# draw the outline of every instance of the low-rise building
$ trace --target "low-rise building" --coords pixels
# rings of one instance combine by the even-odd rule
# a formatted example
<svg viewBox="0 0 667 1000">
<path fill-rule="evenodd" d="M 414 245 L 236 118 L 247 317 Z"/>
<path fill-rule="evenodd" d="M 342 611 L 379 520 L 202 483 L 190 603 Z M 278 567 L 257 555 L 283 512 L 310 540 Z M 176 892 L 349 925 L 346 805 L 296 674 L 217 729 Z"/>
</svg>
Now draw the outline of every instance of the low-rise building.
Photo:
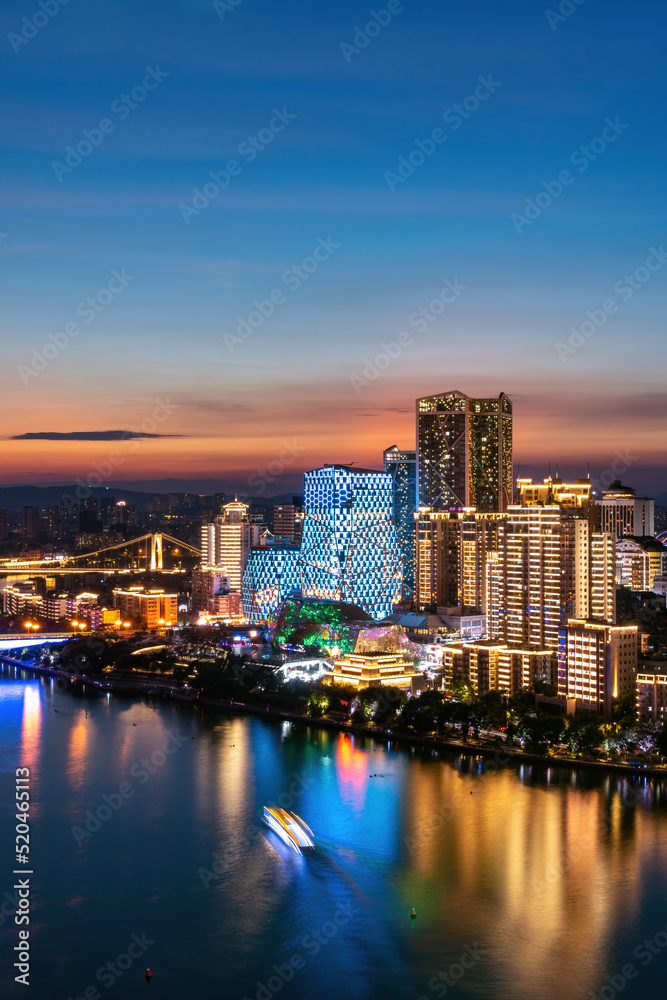
<svg viewBox="0 0 667 1000">
<path fill-rule="evenodd" d="M 337 662 L 332 673 L 326 675 L 325 682 L 352 685 L 360 689 L 377 686 L 396 686 L 415 693 L 425 687 L 425 680 L 423 672 L 414 669 L 413 663 L 400 654 L 379 652 L 349 654 Z"/>
<path fill-rule="evenodd" d="M 38 591 L 37 584 L 31 580 L 13 582 L 7 585 L 3 593 L 3 599 L 4 611 L 9 614 L 21 615 L 30 614 L 38 617 L 41 613 L 42 596 Z"/>
<path fill-rule="evenodd" d="M 512 696 L 535 681 L 553 685 L 555 674 L 555 657 L 551 650 L 526 647 L 513 647 L 495 640 L 483 640 L 478 642 L 454 643 L 443 646 L 443 674 L 445 690 L 449 690 L 458 681 L 466 682 L 479 697 L 492 689 Z"/>
</svg>

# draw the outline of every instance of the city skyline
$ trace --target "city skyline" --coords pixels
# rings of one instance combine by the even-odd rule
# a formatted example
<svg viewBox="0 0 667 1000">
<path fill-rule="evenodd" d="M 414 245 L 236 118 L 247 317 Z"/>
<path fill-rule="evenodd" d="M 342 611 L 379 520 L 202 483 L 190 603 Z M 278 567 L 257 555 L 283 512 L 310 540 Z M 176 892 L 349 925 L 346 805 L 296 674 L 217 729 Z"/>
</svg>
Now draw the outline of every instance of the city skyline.
<svg viewBox="0 0 667 1000">
<path fill-rule="evenodd" d="M 295 439 L 301 452 L 285 476 L 333 460 L 379 467 L 383 448 L 412 444 L 412 400 L 457 384 L 478 398 L 503 389 L 516 406 L 515 464 L 537 477 L 550 460 L 572 476 L 586 466 L 605 471 L 620 453 L 630 455 L 633 481 L 642 492 L 663 493 L 665 393 L 658 374 L 665 355 L 661 308 L 664 285 L 661 198 L 664 137 L 654 126 L 662 87 L 660 49 L 664 11 L 647 5 L 629 24 L 624 4 L 606 5 L 603 34 L 594 4 L 582 4 L 561 21 L 522 1 L 506 12 L 485 1 L 471 11 L 405 3 L 386 25 L 363 36 L 369 10 L 350 0 L 315 12 L 301 0 L 280 12 L 261 0 L 246 0 L 224 14 L 208 2 L 134 5 L 118 0 L 114 13 L 66 5 L 39 30 L 22 28 L 21 11 L 0 14 L 8 49 L 0 72 L 14 96 L 2 140 L 8 169 L 2 193 L 0 250 L 5 283 L 2 484 L 70 482 L 106 457 L 99 441 L 24 439 L 25 434 L 131 431 L 146 424 L 161 399 L 164 418 L 134 451 L 126 440 L 115 480 L 225 480 L 239 486 Z"/>
</svg>

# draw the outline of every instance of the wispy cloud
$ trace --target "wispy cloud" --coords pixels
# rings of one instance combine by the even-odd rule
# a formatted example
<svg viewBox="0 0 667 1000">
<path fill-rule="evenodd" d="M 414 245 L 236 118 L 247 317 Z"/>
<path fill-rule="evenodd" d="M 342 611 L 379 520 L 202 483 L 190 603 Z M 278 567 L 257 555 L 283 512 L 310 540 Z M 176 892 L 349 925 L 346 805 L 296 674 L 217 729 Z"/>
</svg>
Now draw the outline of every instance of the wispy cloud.
<svg viewBox="0 0 667 1000">
<path fill-rule="evenodd" d="M 179 437 L 183 435 L 170 435 L 147 433 L 139 431 L 110 430 L 106 431 L 56 432 L 35 432 L 12 436 L 11 440 L 40 440 L 63 441 L 106 441 L 129 440 L 151 438 Z"/>
</svg>

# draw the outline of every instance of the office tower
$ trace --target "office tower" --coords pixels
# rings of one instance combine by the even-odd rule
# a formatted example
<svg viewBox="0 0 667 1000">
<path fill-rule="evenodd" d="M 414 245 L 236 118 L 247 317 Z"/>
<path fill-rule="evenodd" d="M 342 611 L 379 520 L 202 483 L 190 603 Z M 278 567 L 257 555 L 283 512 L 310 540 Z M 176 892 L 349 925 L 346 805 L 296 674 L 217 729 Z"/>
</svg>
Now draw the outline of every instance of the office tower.
<svg viewBox="0 0 667 1000">
<path fill-rule="evenodd" d="M 415 522 L 417 479 L 416 451 L 400 450 L 395 444 L 384 451 L 384 471 L 392 476 L 393 492 L 394 522 L 396 526 L 403 559 L 403 587 L 405 597 L 411 599 L 414 593 L 415 581 Z"/>
<path fill-rule="evenodd" d="M 40 508 L 33 506 L 26 506 L 21 508 L 21 535 L 23 543 L 37 540 L 40 527 Z"/>
<path fill-rule="evenodd" d="M 285 598 L 289 595 L 300 590 L 299 560 L 300 552 L 299 546 L 293 542 L 283 539 L 268 540 L 266 545 L 251 548 L 243 575 L 242 586 L 243 609 L 245 618 L 252 622 L 262 622 L 273 618 Z"/>
<path fill-rule="evenodd" d="M 294 503 L 290 504 L 275 504 L 273 508 L 273 534 L 278 538 L 289 540 L 295 540 L 296 507 Z"/>
<path fill-rule="evenodd" d="M 304 519 L 301 554 L 301 583 L 304 596 L 354 603 L 377 619 L 387 618 L 399 597 L 402 584 L 402 562 L 398 535 L 393 520 L 393 492 L 391 476 L 387 473 L 354 468 L 343 465 L 329 465 L 305 474 Z"/>
<path fill-rule="evenodd" d="M 503 392 L 496 398 L 474 399 L 458 391 L 451 391 L 416 400 L 417 428 L 418 505 L 438 511 L 459 507 L 473 507 L 482 512 L 504 511 L 512 501 L 512 402 Z"/>
<path fill-rule="evenodd" d="M 249 506 L 241 501 L 235 500 L 223 506 L 222 513 L 216 516 L 213 522 L 204 524 L 201 530 L 202 569 L 216 569 L 229 578 L 231 592 L 240 593 L 243 573 L 251 546 L 260 544 L 265 528 L 259 523 L 252 521 L 249 515 Z"/>
<path fill-rule="evenodd" d="M 571 619 L 560 629 L 558 655 L 558 693 L 566 698 L 575 700 L 575 707 L 602 713 L 611 718 L 611 699 L 618 696 L 624 691 L 635 687 L 637 672 L 637 625 L 617 626 L 600 622 Z"/>
<path fill-rule="evenodd" d="M 654 500 L 646 497 L 637 497 L 633 488 L 623 486 L 619 480 L 615 480 L 596 502 L 601 512 L 601 525 L 603 530 L 612 532 L 619 538 L 626 536 L 654 536 Z"/>
<path fill-rule="evenodd" d="M 9 511 L 6 509 L 0 509 L 0 541 L 8 540 L 9 532 Z"/>
</svg>

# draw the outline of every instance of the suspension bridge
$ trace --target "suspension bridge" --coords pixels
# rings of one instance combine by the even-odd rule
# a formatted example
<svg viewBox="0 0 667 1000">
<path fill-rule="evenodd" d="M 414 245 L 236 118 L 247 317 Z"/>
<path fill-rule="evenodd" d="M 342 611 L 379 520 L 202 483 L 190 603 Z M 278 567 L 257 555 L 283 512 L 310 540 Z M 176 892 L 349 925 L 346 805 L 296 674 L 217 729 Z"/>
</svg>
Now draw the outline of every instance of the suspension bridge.
<svg viewBox="0 0 667 1000">
<path fill-rule="evenodd" d="M 74 555 L 56 555 L 47 558 L 29 559 L 20 557 L 0 560 L 0 575 L 9 576 L 51 575 L 88 572 L 92 570 L 101 570 L 108 573 L 134 571 L 181 572 L 191 567 L 193 558 L 198 560 L 201 556 L 200 549 L 164 533 L 148 533 L 143 535 L 93 551 Z"/>
</svg>

